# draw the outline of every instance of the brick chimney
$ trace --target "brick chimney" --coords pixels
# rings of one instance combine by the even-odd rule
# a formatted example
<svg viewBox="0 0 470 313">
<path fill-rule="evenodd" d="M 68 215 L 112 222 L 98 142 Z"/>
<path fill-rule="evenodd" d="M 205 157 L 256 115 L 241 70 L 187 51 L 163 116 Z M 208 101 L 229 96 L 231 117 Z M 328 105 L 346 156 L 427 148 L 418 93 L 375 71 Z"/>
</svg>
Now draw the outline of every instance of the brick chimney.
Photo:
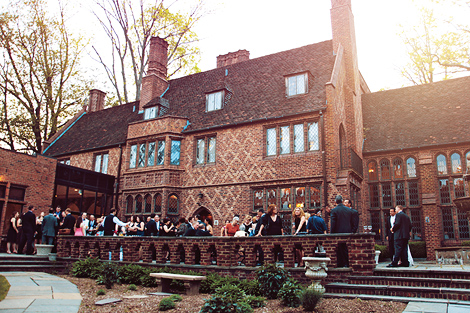
<svg viewBox="0 0 470 313">
<path fill-rule="evenodd" d="M 149 60 L 147 74 L 142 81 L 141 93 L 139 111 L 142 111 L 144 106 L 151 101 L 151 100 L 161 96 L 168 86 L 167 75 L 167 57 L 168 43 L 163 39 L 159 37 L 153 37 L 150 39 Z"/>
<path fill-rule="evenodd" d="M 245 50 L 239 50 L 236 52 L 231 52 L 227 54 L 223 55 L 219 55 L 217 58 L 217 68 L 220 68 L 229 65 L 249 60 L 249 51 Z"/>
<path fill-rule="evenodd" d="M 89 91 L 89 98 L 87 112 L 94 112 L 99 111 L 104 109 L 105 99 L 106 93 L 97 89 L 93 89 Z"/>
</svg>

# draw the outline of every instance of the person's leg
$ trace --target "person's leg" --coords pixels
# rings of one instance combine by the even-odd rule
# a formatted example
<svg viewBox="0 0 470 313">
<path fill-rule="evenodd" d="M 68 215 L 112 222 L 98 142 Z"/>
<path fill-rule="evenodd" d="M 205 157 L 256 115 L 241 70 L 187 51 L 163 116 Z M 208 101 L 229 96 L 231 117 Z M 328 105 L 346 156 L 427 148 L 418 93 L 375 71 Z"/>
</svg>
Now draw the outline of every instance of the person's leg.
<svg viewBox="0 0 470 313">
<path fill-rule="evenodd" d="M 26 238 L 27 242 L 26 249 L 26 254 L 33 254 L 34 250 L 33 244 L 34 238 L 34 234 L 32 233 L 26 233 Z"/>
<path fill-rule="evenodd" d="M 408 252 L 408 240 L 404 239 L 403 242 L 403 248 L 400 255 L 401 257 L 401 266 L 405 267 L 409 267 Z"/>
<path fill-rule="evenodd" d="M 391 260 L 392 262 L 395 254 L 395 246 L 393 236 L 390 240 L 389 238 L 389 251 Z"/>
<path fill-rule="evenodd" d="M 24 232 L 21 236 L 20 243 L 18 249 L 18 254 L 23 254 L 23 251 L 26 244 L 27 238 L 26 240 L 26 235 Z"/>
<path fill-rule="evenodd" d="M 9 242 L 7 242 L 7 253 L 10 254 L 11 254 L 11 248 L 10 250 L 11 246 L 11 243 Z"/>
<path fill-rule="evenodd" d="M 403 240 L 401 239 L 397 239 L 399 240 L 395 240 L 395 252 L 393 260 L 391 264 L 393 266 L 398 266 L 398 263 L 401 257 L 402 251 L 404 249 L 403 244 Z"/>
</svg>

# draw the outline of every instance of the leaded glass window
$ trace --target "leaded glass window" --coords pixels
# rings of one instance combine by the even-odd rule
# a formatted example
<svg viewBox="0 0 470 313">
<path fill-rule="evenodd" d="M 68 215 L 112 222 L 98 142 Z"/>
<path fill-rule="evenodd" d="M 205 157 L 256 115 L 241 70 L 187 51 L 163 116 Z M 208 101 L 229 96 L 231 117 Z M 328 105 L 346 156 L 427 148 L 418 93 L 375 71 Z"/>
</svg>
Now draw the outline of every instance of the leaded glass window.
<svg viewBox="0 0 470 313">
<path fill-rule="evenodd" d="M 164 164 L 165 146 L 165 141 L 158 141 L 157 161 L 157 165 L 162 165 Z"/>
<path fill-rule="evenodd" d="M 405 206 L 405 190 L 404 183 L 402 182 L 398 182 L 396 183 L 395 184 L 395 189 L 396 205 L 400 205 Z"/>
<path fill-rule="evenodd" d="M 289 126 L 282 126 L 284 127 L 280 127 L 280 154 L 286 154 L 290 153 L 290 137 Z"/>
<path fill-rule="evenodd" d="M 393 162 L 393 174 L 395 179 L 403 179 L 403 164 L 401 159 L 395 159 Z"/>
<path fill-rule="evenodd" d="M 145 194 L 144 201 L 145 204 L 144 213 L 151 213 L 152 198 L 151 195 L 147 194 L 146 196 Z"/>
<path fill-rule="evenodd" d="M 154 105 L 154 107 L 146 108 L 144 112 L 144 120 L 146 120 L 151 119 L 156 117 L 156 113 L 157 109 Z"/>
<path fill-rule="evenodd" d="M 129 166 L 131 168 L 135 168 L 136 166 L 137 147 L 137 145 L 132 145 L 130 149 Z"/>
<path fill-rule="evenodd" d="M 382 202 L 383 208 L 388 208 L 392 207 L 392 201 L 391 184 L 389 183 L 385 183 L 383 184 L 382 185 Z"/>
<path fill-rule="evenodd" d="M 284 210 L 289 210 L 290 208 L 291 200 L 290 195 L 291 191 L 290 188 L 281 188 L 280 191 L 281 200 L 280 198 L 281 204 L 281 209 Z"/>
<path fill-rule="evenodd" d="M 143 199 L 141 195 L 138 195 L 135 200 L 135 213 L 138 213 L 136 214 L 142 213 Z"/>
<path fill-rule="evenodd" d="M 439 184 L 440 196 L 441 204 L 450 204 L 451 202 L 450 194 L 449 181 L 448 179 L 441 179 L 439 180 Z"/>
<path fill-rule="evenodd" d="M 455 238 L 454 231 L 453 220 L 452 209 L 449 207 L 444 207 L 446 208 L 442 208 L 442 216 L 444 235 L 444 239 L 453 239 Z"/>
<path fill-rule="evenodd" d="M 172 140 L 171 143 L 171 153 L 170 164 L 173 165 L 179 165 L 180 163 L 180 155 L 181 141 L 179 140 Z"/>
<path fill-rule="evenodd" d="M 316 186 L 314 187 L 310 187 L 310 208 L 317 208 L 321 207 L 321 188 Z"/>
<path fill-rule="evenodd" d="M 412 206 L 418 206 L 419 204 L 419 197 L 418 182 L 414 181 L 410 181 L 412 182 L 408 182 L 409 203 L 411 207 Z"/>
<path fill-rule="evenodd" d="M 377 208 L 380 206 L 379 199 L 379 185 L 377 184 L 373 184 L 369 185 L 370 190 L 369 194 L 370 198 L 370 204 L 371 208 Z"/>
<path fill-rule="evenodd" d="M 139 149 L 138 163 L 138 167 L 144 167 L 145 165 L 146 148 L 146 144 L 144 143 L 145 144 L 140 144 Z"/>
<path fill-rule="evenodd" d="M 368 165 L 368 169 L 369 181 L 376 181 L 378 180 L 377 169 L 377 165 L 375 161 L 370 161 Z"/>
<path fill-rule="evenodd" d="M 454 192 L 455 198 L 465 197 L 465 191 L 464 182 L 463 178 L 454 178 L 453 184 L 454 182 Z"/>
<path fill-rule="evenodd" d="M 157 214 L 161 214 L 162 210 L 162 195 L 159 193 L 157 193 L 154 197 L 154 212 Z"/>
<path fill-rule="evenodd" d="M 178 214 L 179 204 L 179 200 L 177 195 L 173 194 L 169 196 L 168 203 L 168 214 Z"/>
<path fill-rule="evenodd" d="M 130 214 L 132 213 L 133 205 L 133 199 L 131 195 L 129 195 L 126 199 L 126 212 Z"/>
<path fill-rule="evenodd" d="M 222 102 L 223 96 L 223 91 L 219 91 L 219 92 L 212 93 L 207 95 L 206 98 L 206 108 L 207 112 L 208 112 L 221 109 L 223 101 Z"/>
<path fill-rule="evenodd" d="M 308 146 L 309 151 L 319 150 L 319 139 L 318 124 L 317 122 L 313 122 L 308 124 L 308 138 L 309 148 Z"/>
<path fill-rule="evenodd" d="M 381 179 L 384 180 L 390 180 L 390 162 L 387 160 L 383 160 L 380 162 L 381 172 Z"/>
<path fill-rule="evenodd" d="M 452 169 L 452 173 L 455 174 L 461 174 L 462 172 L 461 156 L 457 153 L 455 153 L 451 155 Z"/>
<path fill-rule="evenodd" d="M 102 160 L 102 165 L 101 172 L 105 174 L 107 174 L 108 162 L 108 160 L 109 154 L 105 153 L 104 155 L 103 153 Z"/>
<path fill-rule="evenodd" d="M 304 129 L 303 124 L 296 124 L 298 125 L 294 125 L 294 152 L 303 152 L 305 151 L 304 146 Z"/>
<path fill-rule="evenodd" d="M 263 189 L 253 190 L 254 200 L 254 211 L 256 211 L 260 209 L 263 209 L 264 205 L 264 191 Z"/>
<path fill-rule="evenodd" d="M 411 230 L 412 236 L 411 240 L 421 240 L 423 239 L 422 235 L 421 220 L 421 211 L 418 209 L 414 209 L 409 211 L 411 216 L 410 215 L 412 229 Z"/>
<path fill-rule="evenodd" d="M 267 156 L 271 156 L 276 155 L 277 146 L 276 145 L 276 129 L 274 128 L 270 128 L 269 130 L 268 128 L 266 134 Z"/>
<path fill-rule="evenodd" d="M 267 192 L 267 204 L 268 206 L 272 204 L 277 205 L 277 189 L 268 189 Z"/>
<path fill-rule="evenodd" d="M 296 187 L 295 190 L 295 201 L 296 207 L 301 206 L 299 207 L 305 208 L 306 195 L 306 191 L 305 187 Z"/>
<path fill-rule="evenodd" d="M 100 172 L 101 166 L 101 156 L 100 154 L 95 156 L 95 172 Z"/>
<path fill-rule="evenodd" d="M 467 212 L 459 209 L 457 209 L 458 219 L 459 235 L 459 239 L 470 239 L 469 226 L 468 218 L 466 213 Z"/>
<path fill-rule="evenodd" d="M 210 137 L 208 141 L 207 161 L 209 163 L 215 163 L 216 157 L 216 138 L 214 137 Z"/>
<path fill-rule="evenodd" d="M 374 239 L 377 240 L 381 240 L 382 227 L 380 217 L 380 211 L 373 211 L 375 212 L 371 212 L 371 220 L 372 232 L 376 233 Z"/>
<path fill-rule="evenodd" d="M 196 163 L 199 164 L 204 164 L 204 160 L 205 144 L 205 140 L 203 139 L 199 139 L 197 140 L 196 153 Z"/>
<path fill-rule="evenodd" d="M 411 157 L 407 159 L 407 174 L 408 178 L 412 178 L 417 177 L 416 168 L 416 162 L 414 158 Z"/>
<path fill-rule="evenodd" d="M 154 166 L 155 162 L 155 142 L 150 142 L 149 145 L 148 149 L 147 166 Z"/>
<path fill-rule="evenodd" d="M 287 96 L 291 96 L 299 94 L 305 94 L 307 91 L 307 76 L 304 72 L 304 74 L 293 76 L 287 78 Z"/>
<path fill-rule="evenodd" d="M 446 175 L 447 173 L 446 157 L 445 156 L 441 154 L 442 155 L 438 155 L 437 160 L 437 164 L 438 174 L 441 175 Z"/>
</svg>

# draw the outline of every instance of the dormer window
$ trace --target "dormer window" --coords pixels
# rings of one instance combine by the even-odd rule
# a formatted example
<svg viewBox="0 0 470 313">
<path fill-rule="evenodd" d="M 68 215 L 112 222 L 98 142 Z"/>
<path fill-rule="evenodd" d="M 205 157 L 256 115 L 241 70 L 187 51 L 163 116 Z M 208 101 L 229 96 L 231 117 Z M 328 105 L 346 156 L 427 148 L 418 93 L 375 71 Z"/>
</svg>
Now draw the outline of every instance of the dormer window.
<svg viewBox="0 0 470 313">
<path fill-rule="evenodd" d="M 308 92 L 308 78 L 307 73 L 304 73 L 300 74 L 287 77 L 286 78 L 286 92 L 287 96 L 292 96 L 302 94 L 304 94 Z"/>
<path fill-rule="evenodd" d="M 144 120 L 146 120 L 156 118 L 157 109 L 158 108 L 154 106 L 154 107 L 145 108 L 144 113 Z"/>
<path fill-rule="evenodd" d="M 209 112 L 221 109 L 222 107 L 223 99 L 224 95 L 224 91 L 217 91 L 219 92 L 214 92 L 206 95 L 206 112 Z"/>
</svg>

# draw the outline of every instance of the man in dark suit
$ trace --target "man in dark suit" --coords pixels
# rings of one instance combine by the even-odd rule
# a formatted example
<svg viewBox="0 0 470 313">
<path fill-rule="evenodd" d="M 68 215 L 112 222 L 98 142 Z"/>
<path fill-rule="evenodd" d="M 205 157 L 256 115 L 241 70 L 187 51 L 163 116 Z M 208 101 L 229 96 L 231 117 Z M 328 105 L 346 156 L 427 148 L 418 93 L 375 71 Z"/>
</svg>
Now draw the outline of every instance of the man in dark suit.
<svg viewBox="0 0 470 313">
<path fill-rule="evenodd" d="M 63 235 L 73 235 L 74 233 L 74 228 L 76 219 L 72 216 L 70 207 L 65 210 L 66 214 L 63 224 L 61 225 L 60 229 L 66 229 L 69 231 Z"/>
<path fill-rule="evenodd" d="M 337 206 L 332 210 L 330 214 L 331 222 L 331 228 L 330 233 L 352 233 L 353 225 L 353 214 L 352 209 L 346 207 L 343 203 L 343 199 L 341 195 L 337 195 L 335 199 Z M 348 252 L 346 243 L 339 243 L 337 250 L 337 267 L 349 267 Z"/>
<path fill-rule="evenodd" d="M 409 217 L 403 212 L 403 206 L 399 205 L 395 207 L 396 215 L 395 222 L 391 230 L 394 235 L 395 248 L 395 252 L 392 263 L 391 263 L 386 267 L 397 267 L 400 259 L 401 261 L 401 267 L 409 267 L 408 254 L 408 242 L 410 238 L 411 225 L 411 221 Z"/>
<path fill-rule="evenodd" d="M 389 251 L 392 262 L 395 253 L 394 240 L 394 234 L 390 231 L 393 226 L 395 222 L 396 215 L 395 208 L 391 208 L 390 211 L 390 215 L 387 219 L 386 224 L 386 239 L 388 240 L 389 246 Z"/>
<path fill-rule="evenodd" d="M 23 232 L 24 236 L 22 238 L 21 243 L 19 249 L 19 251 L 23 251 L 25 245 L 26 243 L 26 254 L 28 255 L 32 255 L 34 251 L 33 244 L 34 239 L 34 235 L 36 231 L 36 217 L 34 213 L 32 211 L 34 207 L 34 206 L 30 205 L 28 208 L 28 212 L 25 213 L 22 218 Z"/>
<path fill-rule="evenodd" d="M 49 214 L 44 217 L 42 224 L 42 240 L 43 244 L 45 244 L 52 245 L 56 234 L 56 230 L 58 223 L 58 219 L 53 215 L 54 209 L 51 207 L 49 210 Z"/>
<path fill-rule="evenodd" d="M 348 207 L 352 210 L 353 216 L 353 226 L 352 231 L 353 233 L 357 233 L 358 232 L 359 222 L 359 214 L 357 210 L 358 209 L 353 208 L 353 204 L 352 200 L 348 199 L 347 199 L 345 200 L 344 201 L 344 205 Z"/>
<path fill-rule="evenodd" d="M 188 236 L 196 236 L 197 230 L 198 232 L 199 224 L 197 221 L 198 220 L 193 220 L 193 222 L 188 223 L 188 227 L 184 235 L 185 237 Z"/>
<path fill-rule="evenodd" d="M 149 236 L 157 236 L 158 233 L 156 225 L 155 217 L 155 213 L 153 213 L 149 216 L 151 217 L 150 221 L 146 224 L 146 234 Z"/>
</svg>

